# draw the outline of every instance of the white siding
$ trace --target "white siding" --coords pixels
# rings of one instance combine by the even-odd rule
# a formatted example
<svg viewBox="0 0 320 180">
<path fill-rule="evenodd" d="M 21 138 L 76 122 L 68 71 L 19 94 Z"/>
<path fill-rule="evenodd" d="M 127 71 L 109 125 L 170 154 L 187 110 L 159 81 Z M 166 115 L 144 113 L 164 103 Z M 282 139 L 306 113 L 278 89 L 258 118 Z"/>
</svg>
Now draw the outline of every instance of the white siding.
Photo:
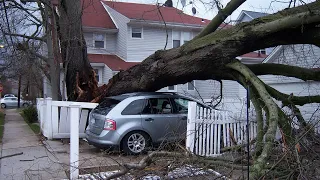
<svg viewBox="0 0 320 180">
<path fill-rule="evenodd" d="M 252 18 L 244 14 L 243 18 L 239 20 L 240 21 L 236 23 L 238 23 L 251 21 L 252 19 Z"/>
<path fill-rule="evenodd" d="M 89 54 L 112 54 L 116 53 L 117 36 L 116 34 L 112 34 L 102 33 L 100 34 L 104 34 L 105 38 L 105 48 L 94 48 L 94 44 L 93 35 L 94 32 L 85 32 L 84 35 L 84 37 L 86 41 L 87 46 L 87 50 Z"/>
<path fill-rule="evenodd" d="M 164 49 L 166 42 L 166 33 L 167 35 L 165 28 L 159 28 L 145 27 L 139 26 L 142 27 L 142 38 L 140 39 L 136 38 L 132 38 L 131 34 L 131 30 L 132 26 L 128 26 L 127 41 L 127 61 L 132 62 L 141 61 L 143 60 L 152 54 L 156 51 L 162 49 Z M 172 32 L 169 28 L 168 31 L 168 41 L 166 49 L 168 49 L 172 48 Z M 136 25 L 132 27 L 140 27 Z"/>
<path fill-rule="evenodd" d="M 102 82 L 103 80 L 102 84 L 108 84 L 110 78 L 111 80 L 112 76 L 112 71 L 109 67 L 105 65 L 103 71 L 103 77 Z"/>
<path fill-rule="evenodd" d="M 122 58 L 125 59 L 127 59 L 127 30 L 128 32 L 127 24 L 130 20 L 126 17 L 121 14 L 108 6 L 104 4 L 103 5 L 109 14 L 110 16 L 114 21 L 114 22 L 118 29 L 119 30 L 116 36 L 116 54 Z"/>
</svg>

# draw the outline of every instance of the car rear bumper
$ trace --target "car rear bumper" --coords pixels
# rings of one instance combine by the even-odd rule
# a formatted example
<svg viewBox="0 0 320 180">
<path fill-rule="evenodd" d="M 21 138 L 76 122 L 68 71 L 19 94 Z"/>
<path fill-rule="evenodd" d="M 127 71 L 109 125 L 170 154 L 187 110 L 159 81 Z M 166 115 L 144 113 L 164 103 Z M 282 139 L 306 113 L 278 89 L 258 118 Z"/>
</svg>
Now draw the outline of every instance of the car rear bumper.
<svg viewBox="0 0 320 180">
<path fill-rule="evenodd" d="M 87 129 L 86 132 L 86 138 L 89 144 L 91 144 L 95 146 L 102 147 L 119 146 L 120 141 L 120 134 L 114 131 L 108 131 L 106 130 L 102 131 L 100 135 L 95 134 L 89 131 L 91 130 Z"/>
</svg>

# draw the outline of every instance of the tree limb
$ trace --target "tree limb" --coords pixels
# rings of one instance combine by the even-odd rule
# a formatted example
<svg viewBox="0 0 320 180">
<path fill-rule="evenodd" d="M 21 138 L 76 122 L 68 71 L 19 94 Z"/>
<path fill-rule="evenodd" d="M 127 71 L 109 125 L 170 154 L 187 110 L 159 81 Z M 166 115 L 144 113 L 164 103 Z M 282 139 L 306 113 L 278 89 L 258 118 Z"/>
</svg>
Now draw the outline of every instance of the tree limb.
<svg viewBox="0 0 320 180">
<path fill-rule="evenodd" d="M 232 14 L 240 5 L 246 1 L 247 0 L 231 0 L 226 6 L 224 9 L 219 10 L 218 14 L 214 17 L 211 21 L 194 39 L 197 39 L 207 35 L 213 32 L 217 29 L 218 29 L 220 25 L 224 22 L 226 18 Z"/>
<path fill-rule="evenodd" d="M 251 71 L 257 75 L 278 75 L 290 77 L 294 77 L 305 81 L 309 80 L 320 81 L 320 70 L 311 69 L 294 66 L 287 65 L 281 64 L 268 63 L 265 63 L 261 64 L 253 64 L 247 65 L 250 69 Z"/>
<path fill-rule="evenodd" d="M 281 92 L 280 92 L 272 87 L 266 84 L 265 85 L 266 89 L 272 97 L 276 99 L 277 100 L 282 101 L 283 105 L 285 106 L 291 104 L 299 105 L 302 106 L 306 104 L 313 103 L 320 103 L 320 95 L 312 96 L 297 96 L 285 94 Z M 290 100 L 291 102 L 287 101 Z"/>
<path fill-rule="evenodd" d="M 252 71 L 240 62 L 238 61 L 234 61 L 226 66 L 237 71 L 245 77 L 247 81 L 249 81 L 256 90 L 258 94 L 261 99 L 265 104 L 268 110 L 269 114 L 269 126 L 267 131 L 265 135 L 265 144 L 262 151 L 260 156 L 257 159 L 252 169 L 253 169 L 253 171 L 249 173 L 251 174 L 251 178 L 255 179 L 260 176 L 261 176 L 267 160 L 271 152 L 273 144 L 272 144 L 275 136 L 278 123 L 278 107 L 274 101 L 273 102 L 272 98 L 266 90 L 264 85 Z"/>
</svg>

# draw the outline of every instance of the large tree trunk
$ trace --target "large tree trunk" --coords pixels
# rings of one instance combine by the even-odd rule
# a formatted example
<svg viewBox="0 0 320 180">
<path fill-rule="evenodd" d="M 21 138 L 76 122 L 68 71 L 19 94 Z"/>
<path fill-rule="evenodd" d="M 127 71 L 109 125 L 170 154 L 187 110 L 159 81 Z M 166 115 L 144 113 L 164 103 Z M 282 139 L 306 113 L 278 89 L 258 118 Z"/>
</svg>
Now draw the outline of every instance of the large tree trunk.
<svg viewBox="0 0 320 180">
<path fill-rule="evenodd" d="M 86 96 L 84 100 L 92 99 L 96 97 L 97 89 L 97 82 L 95 78 L 95 73 L 91 66 L 87 56 L 87 49 L 84 37 L 82 32 L 82 23 L 81 19 L 82 13 L 81 1 L 77 0 L 60 0 L 58 5 L 59 11 L 59 34 L 61 47 L 61 51 L 63 62 L 63 66 L 65 69 L 66 77 L 65 81 L 66 83 L 68 100 L 75 100 L 84 92 L 86 92 Z"/>
</svg>

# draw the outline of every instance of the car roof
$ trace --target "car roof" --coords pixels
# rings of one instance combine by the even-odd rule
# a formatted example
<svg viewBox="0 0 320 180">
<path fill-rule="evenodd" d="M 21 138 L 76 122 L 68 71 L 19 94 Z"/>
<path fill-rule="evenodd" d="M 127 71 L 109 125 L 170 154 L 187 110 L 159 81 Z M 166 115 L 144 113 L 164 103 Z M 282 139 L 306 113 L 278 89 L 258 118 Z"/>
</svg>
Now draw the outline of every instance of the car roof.
<svg viewBox="0 0 320 180">
<path fill-rule="evenodd" d="M 159 98 L 163 97 L 174 98 L 184 98 L 189 100 L 194 101 L 205 106 L 208 106 L 198 100 L 191 97 L 190 97 L 180 94 L 173 92 L 135 92 L 133 93 L 128 93 L 115 96 L 107 97 L 108 98 L 117 100 L 121 101 L 130 97 L 138 97 L 140 96 L 150 98 Z"/>
</svg>

